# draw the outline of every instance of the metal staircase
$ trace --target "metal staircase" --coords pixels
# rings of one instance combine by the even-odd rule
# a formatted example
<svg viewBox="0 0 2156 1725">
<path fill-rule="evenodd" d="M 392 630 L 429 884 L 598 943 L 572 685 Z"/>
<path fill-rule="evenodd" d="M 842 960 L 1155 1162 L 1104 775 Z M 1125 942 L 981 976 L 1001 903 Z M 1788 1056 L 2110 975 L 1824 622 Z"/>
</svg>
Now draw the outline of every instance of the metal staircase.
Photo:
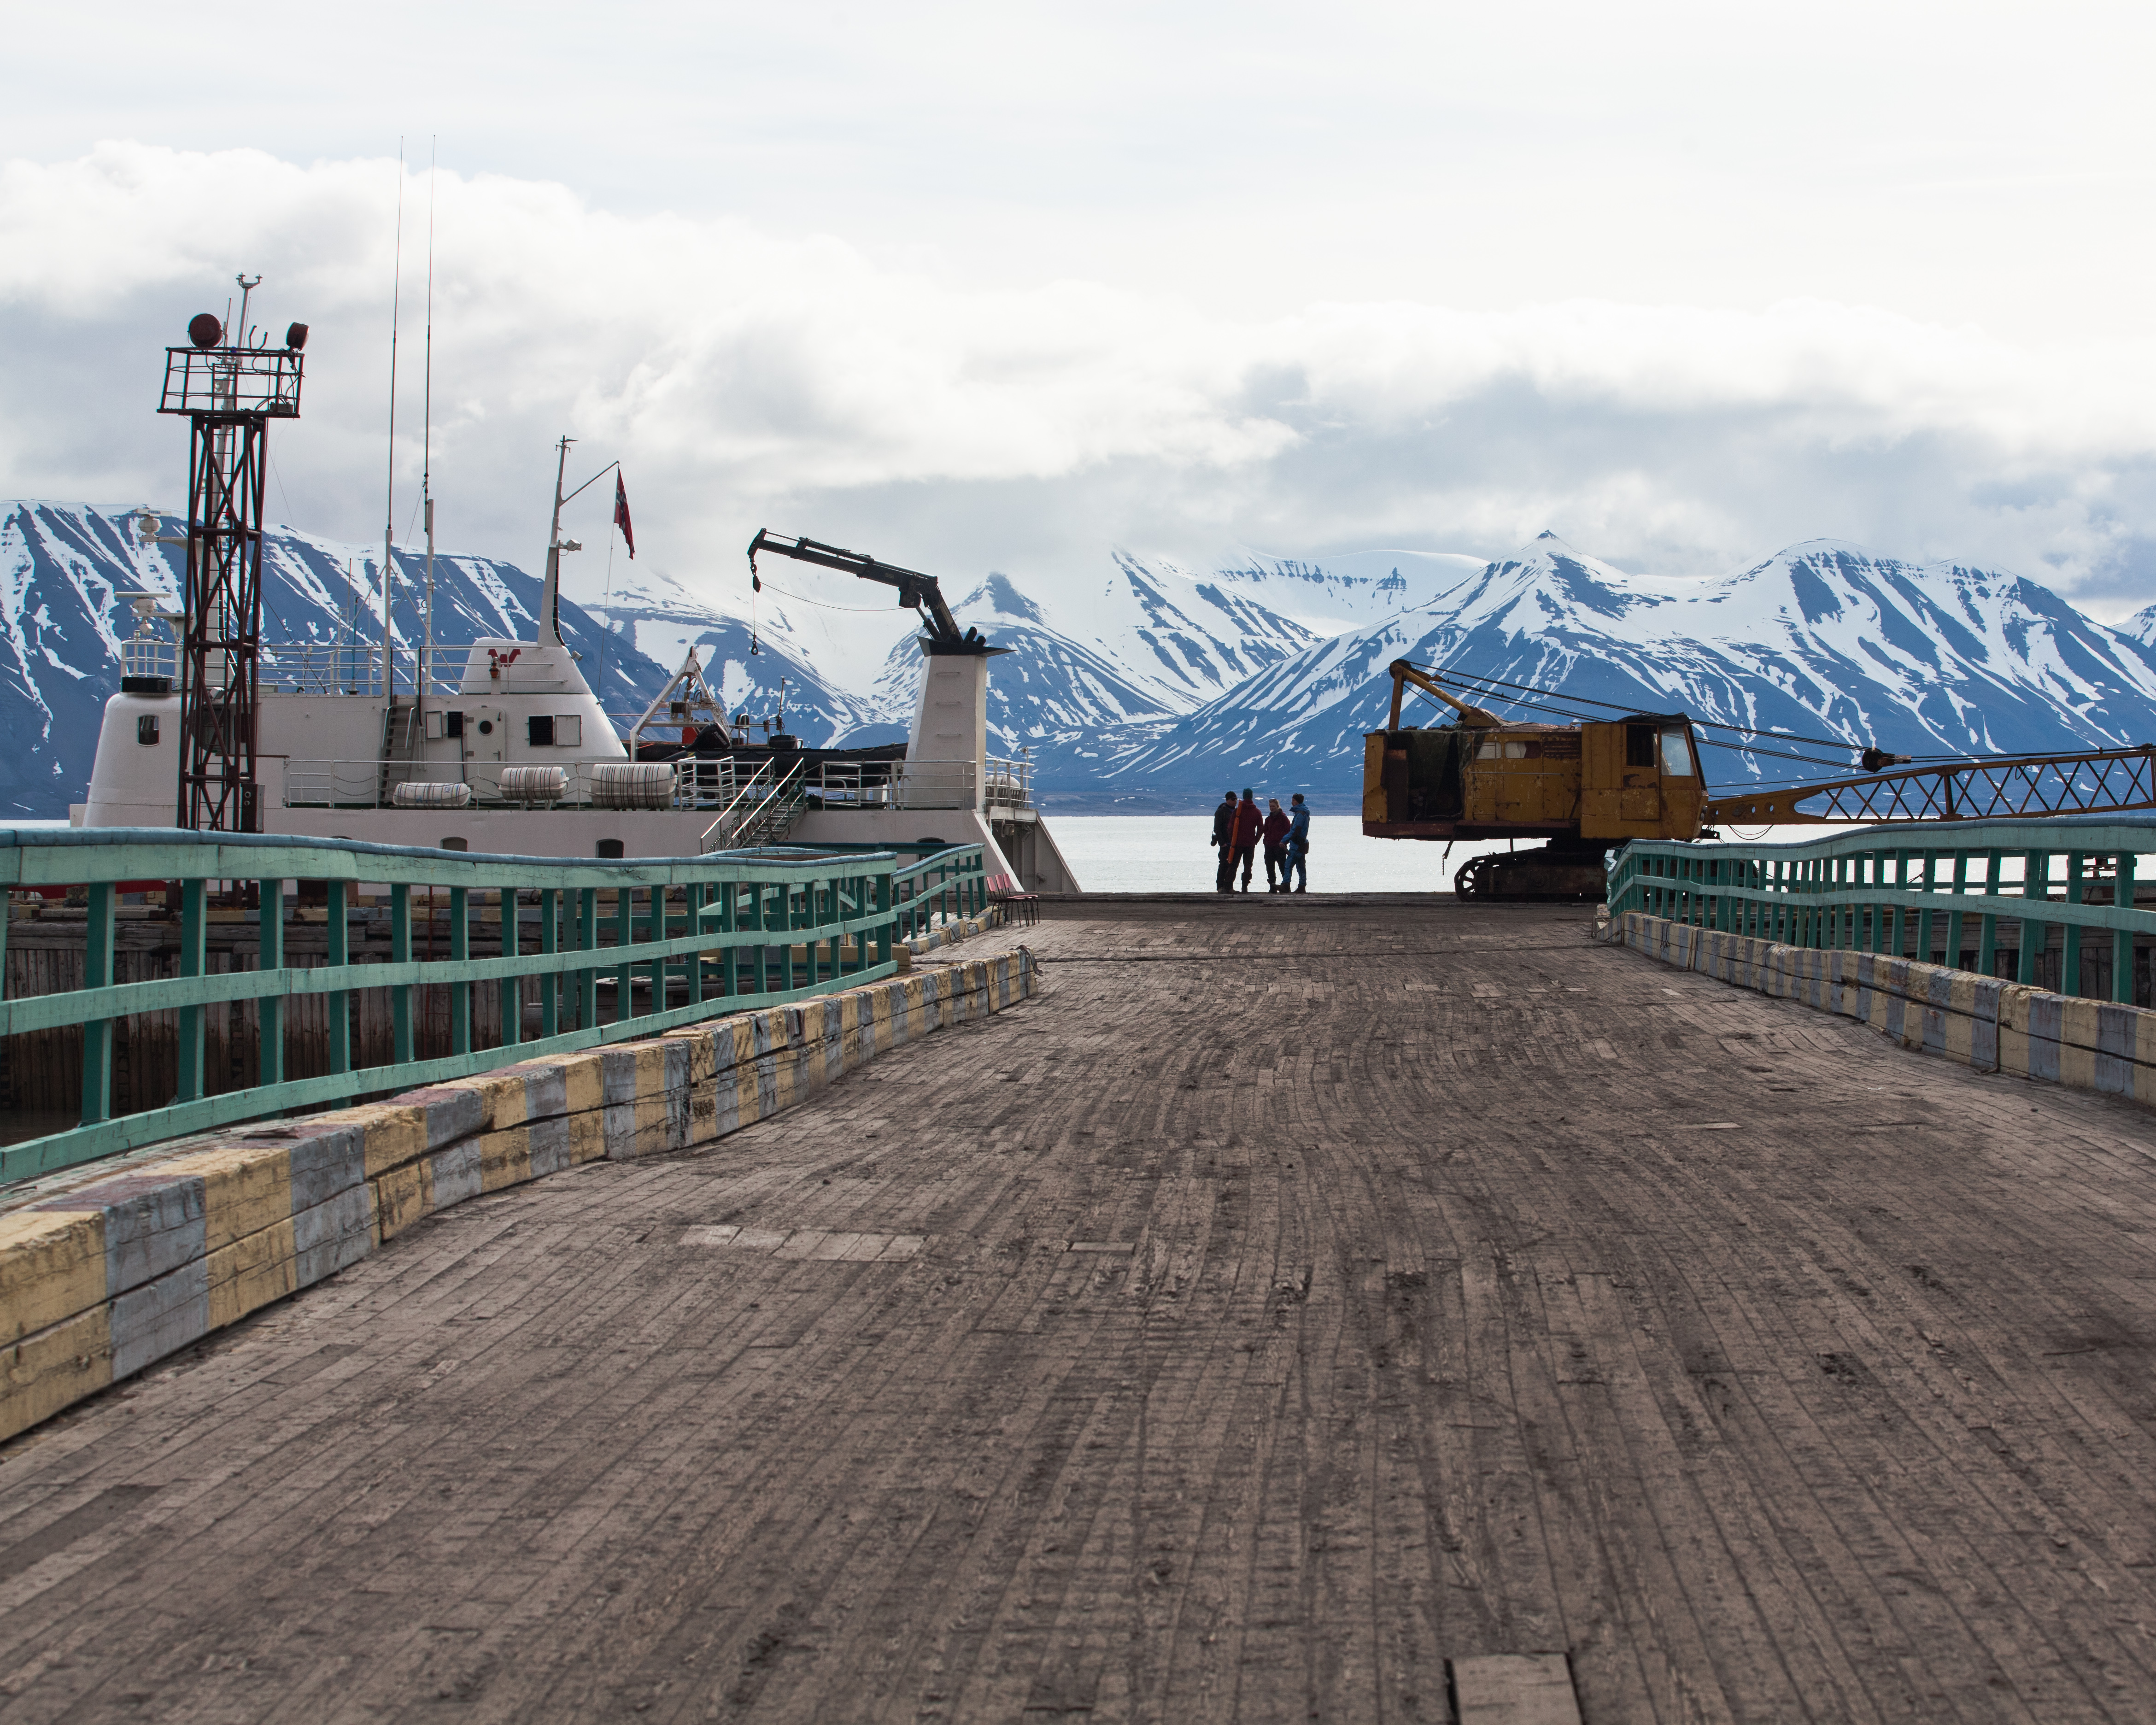
<svg viewBox="0 0 2156 1725">
<path fill-rule="evenodd" d="M 704 853 L 781 845 L 806 808 L 808 788 L 804 764 L 798 761 L 782 762 L 768 759 L 735 788 L 717 818 L 702 835 L 699 849 Z"/>
</svg>

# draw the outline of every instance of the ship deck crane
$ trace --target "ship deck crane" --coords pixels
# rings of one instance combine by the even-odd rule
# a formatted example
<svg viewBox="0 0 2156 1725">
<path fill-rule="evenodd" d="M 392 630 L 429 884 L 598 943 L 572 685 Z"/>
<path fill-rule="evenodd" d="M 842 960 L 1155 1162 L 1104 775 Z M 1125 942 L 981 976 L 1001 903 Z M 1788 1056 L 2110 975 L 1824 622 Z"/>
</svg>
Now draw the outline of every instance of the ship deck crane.
<svg viewBox="0 0 2156 1725">
<path fill-rule="evenodd" d="M 759 529 L 747 548 L 753 588 L 760 592 L 762 585 L 755 563 L 758 552 L 769 552 L 804 562 L 842 572 L 898 589 L 898 605 L 917 611 L 930 639 L 952 646 L 973 648 L 985 644 L 978 630 L 970 628 L 962 632 L 941 593 L 937 578 L 885 563 L 870 556 L 803 537 L 788 538 Z"/>
</svg>

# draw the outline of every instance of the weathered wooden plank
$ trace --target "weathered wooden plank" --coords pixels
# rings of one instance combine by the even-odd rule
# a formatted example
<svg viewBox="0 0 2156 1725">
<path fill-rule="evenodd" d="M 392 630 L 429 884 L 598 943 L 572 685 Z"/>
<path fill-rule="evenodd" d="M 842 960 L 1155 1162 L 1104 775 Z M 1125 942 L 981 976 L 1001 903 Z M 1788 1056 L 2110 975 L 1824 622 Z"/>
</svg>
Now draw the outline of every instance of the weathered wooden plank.
<svg viewBox="0 0 2156 1725">
<path fill-rule="evenodd" d="M 1564 1654 L 1547 1654 L 1473 1656 L 1450 1661 L 1458 1725 L 1579 1725 L 1581 1717 Z"/>
</svg>

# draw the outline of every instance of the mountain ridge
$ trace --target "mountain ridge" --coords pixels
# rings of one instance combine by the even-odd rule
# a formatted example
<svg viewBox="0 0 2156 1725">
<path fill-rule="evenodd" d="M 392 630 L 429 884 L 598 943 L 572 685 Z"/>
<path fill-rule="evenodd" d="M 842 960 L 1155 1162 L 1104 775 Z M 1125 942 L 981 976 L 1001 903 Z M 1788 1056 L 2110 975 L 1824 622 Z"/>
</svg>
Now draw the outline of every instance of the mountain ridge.
<svg viewBox="0 0 2156 1725">
<path fill-rule="evenodd" d="M 2030 578 L 1948 560 L 1912 564 L 1833 540 L 1802 541 L 1727 576 L 1703 579 L 1626 573 L 1546 532 L 1506 559 L 1382 550 L 1312 561 L 1235 552 L 1210 570 L 1118 548 L 1096 574 L 1050 582 L 994 571 L 947 588 L 955 614 L 1003 647 L 990 678 L 991 752 L 1029 756 L 1045 807 L 1152 813 L 1209 805 L 1228 778 L 1304 793 L 1328 811 L 1358 807 L 1363 733 L 1383 724 L 1393 658 L 1465 666 L 1481 676 L 1562 691 L 1573 710 L 1687 710 L 1703 723 L 1739 725 L 1907 752 L 2040 752 L 2156 739 L 2156 605 L 2112 629 Z M 624 729 L 694 645 L 728 708 L 762 718 L 783 706 L 788 728 L 813 744 L 863 744 L 904 737 L 921 665 L 915 619 L 873 588 L 769 562 L 762 594 L 737 585 L 707 598 L 660 572 L 616 563 L 609 587 L 572 563 L 563 582 L 562 629 Z M 25 499 L 0 505 L 0 811 L 54 818 L 83 794 L 103 698 L 117 686 L 119 642 L 133 625 L 118 593 L 175 588 L 171 548 L 142 546 L 123 511 Z M 265 633 L 319 648 L 379 619 L 379 552 L 279 526 L 264 539 Z M 437 555 L 438 639 L 531 633 L 540 582 L 501 559 Z M 1720 738 L 1709 777 L 1738 784 L 1834 774 L 1838 750 Z M 392 617 L 401 644 L 418 637 L 418 552 L 397 547 Z M 1501 711 L 1537 719 L 1536 698 L 1516 689 L 1479 697 Z"/>
</svg>

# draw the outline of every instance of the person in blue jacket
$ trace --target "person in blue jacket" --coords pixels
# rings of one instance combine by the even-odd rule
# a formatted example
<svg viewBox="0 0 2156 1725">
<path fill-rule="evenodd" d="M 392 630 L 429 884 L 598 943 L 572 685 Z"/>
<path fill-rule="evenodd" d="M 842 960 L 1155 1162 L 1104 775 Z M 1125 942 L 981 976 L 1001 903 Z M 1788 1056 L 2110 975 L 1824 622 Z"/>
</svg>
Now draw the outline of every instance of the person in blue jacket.
<svg viewBox="0 0 2156 1725">
<path fill-rule="evenodd" d="M 1310 812 L 1301 793 L 1295 793 L 1291 798 L 1286 861 L 1281 870 L 1282 891 L 1288 890 L 1287 882 L 1291 876 L 1299 881 L 1291 890 L 1299 893 L 1307 891 L 1306 859 L 1309 845 Z"/>
</svg>

